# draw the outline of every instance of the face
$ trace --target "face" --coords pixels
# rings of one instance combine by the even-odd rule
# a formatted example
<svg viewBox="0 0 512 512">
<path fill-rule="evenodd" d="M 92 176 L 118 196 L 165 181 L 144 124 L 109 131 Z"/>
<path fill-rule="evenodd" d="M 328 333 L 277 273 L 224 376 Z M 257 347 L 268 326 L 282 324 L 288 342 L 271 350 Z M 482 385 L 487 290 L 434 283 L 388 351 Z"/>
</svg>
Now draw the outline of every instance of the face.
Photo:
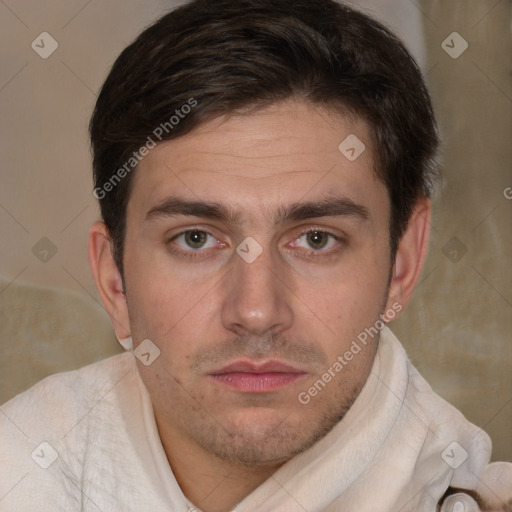
<svg viewBox="0 0 512 512">
<path fill-rule="evenodd" d="M 151 396 L 158 428 L 224 460 L 253 465 L 283 461 L 311 446 L 340 420 L 364 385 L 374 360 L 378 335 L 357 350 L 352 343 L 363 330 L 375 325 L 386 306 L 390 269 L 389 226 L 390 204 L 385 186 L 375 178 L 368 130 L 362 122 L 298 102 L 287 101 L 249 114 L 217 119 L 180 138 L 160 144 L 147 155 L 137 169 L 128 206 L 124 263 L 128 314 L 134 346 L 149 338 L 161 354 L 149 367 L 138 361 L 139 372 Z M 350 161 L 337 147 L 352 133 L 367 146 L 357 159 Z"/>
</svg>

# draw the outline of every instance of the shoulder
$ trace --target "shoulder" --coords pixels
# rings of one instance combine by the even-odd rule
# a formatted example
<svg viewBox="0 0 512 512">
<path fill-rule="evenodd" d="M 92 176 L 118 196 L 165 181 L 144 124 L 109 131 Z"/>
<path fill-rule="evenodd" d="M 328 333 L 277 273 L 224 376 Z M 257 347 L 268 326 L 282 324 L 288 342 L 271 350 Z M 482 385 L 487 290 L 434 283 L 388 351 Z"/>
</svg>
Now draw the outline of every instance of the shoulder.
<svg viewBox="0 0 512 512">
<path fill-rule="evenodd" d="M 54 503 L 48 509 L 57 510 L 78 507 L 81 502 L 80 483 L 84 476 L 90 456 L 100 457 L 97 452 L 108 454 L 116 444 L 114 438 L 124 427 L 125 409 L 137 409 L 138 397 L 138 375 L 132 353 L 124 353 L 77 370 L 53 375 L 46 378 L 0 407 L 0 461 L 0 496 L 5 496 L 2 503 L 6 510 L 31 509 L 42 495 L 46 501 L 50 496 Z M 106 479 L 99 467 L 93 472 L 99 479 Z"/>
<path fill-rule="evenodd" d="M 125 353 L 100 361 L 77 370 L 55 374 L 44 379 L 26 391 L 18 395 L 0 407 L 0 430 L 2 434 L 0 445 L 0 454 L 5 457 L 10 453 L 14 458 L 19 450 L 25 451 L 36 448 L 41 441 L 60 440 L 72 437 L 70 433 L 76 431 L 76 426 L 94 421 L 96 410 L 107 416 L 115 417 L 120 415 L 119 402 L 116 398 L 116 394 L 123 393 L 123 388 L 133 388 L 137 381 L 136 367 L 131 353 Z"/>
<path fill-rule="evenodd" d="M 455 512 L 459 510 L 471 511 L 502 512 L 512 512 L 512 463 L 504 462 L 495 462 L 487 465 L 475 490 L 462 489 L 451 487 L 447 490 L 440 502 L 438 508 L 438 512 Z"/>
<path fill-rule="evenodd" d="M 440 454 L 438 460 L 442 460 L 452 468 L 450 486 L 441 500 L 438 510 L 442 512 L 455 512 L 461 510 L 495 512 L 512 512 L 512 462 L 499 462 L 489 463 L 492 447 L 491 439 L 482 429 L 468 421 L 461 412 L 436 394 L 411 364 L 409 376 L 417 407 L 416 412 L 423 420 L 433 434 L 432 448 Z M 457 462 L 453 457 L 460 459 Z"/>
<path fill-rule="evenodd" d="M 39 430 L 42 425 L 38 421 L 38 417 L 51 428 L 56 427 L 55 422 L 62 426 L 64 420 L 76 417 L 86 411 L 111 390 L 124 378 L 136 371 L 136 367 L 131 353 L 124 353 L 89 365 L 77 370 L 60 373 L 49 376 L 1 406 L 2 415 L 0 421 L 10 420 L 29 435 L 34 429 Z"/>
<path fill-rule="evenodd" d="M 512 463 L 506 462 L 489 463 L 492 450 L 491 439 L 482 429 L 468 421 L 460 411 L 434 392 L 430 386 L 408 359 L 402 346 L 389 330 L 385 334 L 385 340 L 393 346 L 395 356 L 406 359 L 407 373 L 407 388 L 404 403 L 414 422 L 423 426 L 424 439 L 416 460 L 415 471 L 417 475 L 432 475 L 433 470 L 444 477 L 427 484 L 430 495 L 439 501 L 437 510 L 443 512 L 467 511 L 512 512 Z"/>
</svg>

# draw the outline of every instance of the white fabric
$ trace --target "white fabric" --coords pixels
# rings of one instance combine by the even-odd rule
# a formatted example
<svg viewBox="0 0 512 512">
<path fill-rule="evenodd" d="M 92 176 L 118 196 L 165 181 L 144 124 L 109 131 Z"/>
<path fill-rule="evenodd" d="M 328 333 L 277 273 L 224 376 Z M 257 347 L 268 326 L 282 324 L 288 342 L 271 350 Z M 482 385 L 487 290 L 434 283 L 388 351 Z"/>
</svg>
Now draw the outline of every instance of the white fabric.
<svg viewBox="0 0 512 512">
<path fill-rule="evenodd" d="M 237 512 L 289 511 L 326 512 L 398 512 L 433 512 L 448 487 L 476 490 L 494 507 L 486 510 L 506 511 L 505 501 L 512 498 L 512 464 L 488 465 L 491 448 L 489 436 L 469 422 L 455 409 L 435 394 L 409 362 L 402 347 L 389 329 L 385 328 L 371 375 L 357 400 L 345 417 L 330 433 L 313 447 L 282 466 L 274 475 L 233 509 Z M 128 352 L 75 371 L 51 376 L 2 406 L 0 411 L 0 512 L 44 510 L 48 512 L 73 510 L 112 512 L 185 512 L 197 509 L 185 498 L 172 473 L 159 438 L 149 397 L 140 379 L 132 353 Z M 448 497 L 440 510 L 450 512 L 479 510 L 475 500 L 463 494 Z M 454 469 L 445 460 L 455 467 L 463 451 L 468 451 L 468 458 Z"/>
<path fill-rule="evenodd" d="M 129 351 L 133 349 L 133 341 L 131 336 L 120 339 L 118 339 L 118 341 L 123 348 L 124 350 Z"/>
</svg>

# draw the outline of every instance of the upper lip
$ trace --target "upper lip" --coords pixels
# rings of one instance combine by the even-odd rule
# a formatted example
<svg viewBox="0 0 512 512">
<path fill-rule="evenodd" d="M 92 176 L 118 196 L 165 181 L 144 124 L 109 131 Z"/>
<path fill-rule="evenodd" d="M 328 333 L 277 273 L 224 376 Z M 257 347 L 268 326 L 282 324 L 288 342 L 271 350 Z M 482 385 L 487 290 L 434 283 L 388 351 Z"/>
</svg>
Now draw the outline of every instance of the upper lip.
<svg viewBox="0 0 512 512">
<path fill-rule="evenodd" d="M 274 360 L 256 361 L 239 360 L 225 366 L 218 370 L 213 371 L 211 375 L 216 375 L 230 373 L 251 373 L 255 374 L 276 372 L 274 373 L 305 373 L 304 371 L 279 361 Z"/>
</svg>

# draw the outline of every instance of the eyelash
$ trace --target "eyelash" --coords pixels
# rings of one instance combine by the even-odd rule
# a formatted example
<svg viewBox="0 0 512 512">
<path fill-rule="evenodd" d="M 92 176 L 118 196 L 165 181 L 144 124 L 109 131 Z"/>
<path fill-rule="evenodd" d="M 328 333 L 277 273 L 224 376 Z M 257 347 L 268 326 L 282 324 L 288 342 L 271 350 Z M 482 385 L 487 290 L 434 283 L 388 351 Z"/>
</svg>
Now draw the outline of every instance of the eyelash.
<svg viewBox="0 0 512 512">
<path fill-rule="evenodd" d="M 319 258 L 328 258 L 333 256 L 337 254 L 345 243 L 345 239 L 325 229 L 317 227 L 313 227 L 309 229 L 300 233 L 294 238 L 294 242 L 306 235 L 313 233 L 321 233 L 327 235 L 331 240 L 335 240 L 338 244 L 333 248 L 326 250 L 312 250 L 314 249 L 306 250 L 303 249 L 297 253 L 302 257 L 318 259 Z"/>
<path fill-rule="evenodd" d="M 196 231 L 203 233 L 217 240 L 216 236 L 207 230 L 203 229 L 196 229 L 192 228 L 183 231 L 175 235 L 166 242 L 171 252 L 178 255 L 188 257 L 194 259 L 208 257 L 207 252 L 210 250 L 203 250 L 199 249 L 186 251 L 172 247 L 171 244 L 174 240 L 185 234 Z M 316 232 L 326 234 L 337 242 L 342 245 L 346 244 L 346 240 L 339 236 L 324 229 L 322 229 L 313 227 L 305 231 L 299 233 L 294 239 L 295 241 L 306 235 Z M 334 249 L 331 249 L 327 251 L 317 250 L 319 251 L 311 250 L 301 254 L 304 257 L 311 257 L 316 258 L 333 256 L 333 254 L 340 250 L 339 246 Z"/>
<path fill-rule="evenodd" d="M 183 235 L 192 232 L 197 231 L 205 234 L 217 240 L 217 238 L 210 232 L 204 229 L 193 229 L 188 229 L 177 234 L 170 238 L 166 244 L 171 252 L 180 256 L 188 257 L 192 259 L 203 258 L 207 256 L 206 251 L 202 249 L 185 251 L 181 249 L 177 249 L 172 246 L 171 242 Z"/>
</svg>

